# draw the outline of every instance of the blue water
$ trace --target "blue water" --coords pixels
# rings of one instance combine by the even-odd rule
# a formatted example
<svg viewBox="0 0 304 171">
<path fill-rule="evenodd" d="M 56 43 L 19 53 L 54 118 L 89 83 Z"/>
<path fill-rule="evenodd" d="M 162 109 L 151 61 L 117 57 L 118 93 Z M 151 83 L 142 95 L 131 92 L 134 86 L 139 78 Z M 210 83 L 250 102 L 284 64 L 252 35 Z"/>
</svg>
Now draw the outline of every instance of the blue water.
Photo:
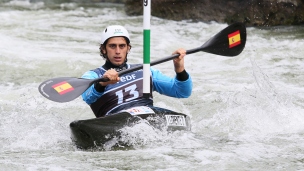
<svg viewBox="0 0 304 171">
<path fill-rule="evenodd" d="M 0 111 L 1 115 L 0 128 L 0 170 L 171 170 L 304 170 L 304 135 L 304 96 L 303 91 L 304 30 L 302 26 L 294 27 L 247 28 L 247 43 L 244 52 L 238 56 L 231 58 L 201 52 L 186 56 L 186 67 L 194 81 L 193 93 L 189 99 L 174 99 L 154 93 L 155 105 L 188 114 L 192 120 L 192 132 L 176 132 L 172 134 L 155 130 L 143 123 L 131 128 L 125 128 L 132 136 L 125 136 L 126 140 L 134 145 L 134 149 L 113 151 L 110 143 L 104 151 L 83 151 L 74 147 L 70 139 L 69 123 L 75 120 L 93 118 L 93 114 L 87 105 L 79 98 L 69 103 L 56 103 L 48 100 L 40 95 L 37 88 L 42 81 L 52 78 L 66 76 L 80 77 L 84 72 L 104 64 L 98 50 L 101 31 L 108 25 L 117 24 L 123 25 L 130 31 L 132 47 L 129 59 L 130 63 L 142 63 L 142 40 L 143 16 L 126 16 L 122 4 L 99 4 L 98 7 L 86 6 L 74 3 L 63 3 L 56 6 L 41 2 L 14 1 L 1 1 L 0 8 Z M 212 22 L 208 23 L 184 21 L 177 22 L 153 17 L 151 21 L 151 61 L 167 56 L 180 47 L 191 49 L 199 46 L 228 25 Z M 172 61 L 154 66 L 169 75 L 174 76 Z"/>
</svg>

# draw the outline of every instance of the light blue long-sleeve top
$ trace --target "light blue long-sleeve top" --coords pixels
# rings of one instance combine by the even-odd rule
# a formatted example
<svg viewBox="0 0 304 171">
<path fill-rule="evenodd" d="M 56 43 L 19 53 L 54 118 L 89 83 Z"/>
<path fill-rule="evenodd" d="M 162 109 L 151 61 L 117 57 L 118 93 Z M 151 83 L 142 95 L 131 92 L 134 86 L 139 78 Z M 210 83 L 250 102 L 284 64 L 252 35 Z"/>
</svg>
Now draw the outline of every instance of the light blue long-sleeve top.
<svg viewBox="0 0 304 171">
<path fill-rule="evenodd" d="M 165 75 L 158 70 L 157 70 L 152 67 L 150 68 L 151 72 L 153 87 L 153 91 L 157 91 L 158 93 L 172 97 L 181 98 L 186 98 L 190 96 L 192 91 L 192 79 L 190 75 L 189 74 L 189 78 L 185 81 L 180 81 L 175 77 L 172 78 Z M 82 95 L 83 100 L 88 104 L 92 104 L 93 103 L 105 93 L 106 92 L 98 92 L 94 87 L 94 85 L 93 85 L 87 89 Z M 100 78 L 96 72 L 92 71 L 88 71 L 81 77 L 84 78 L 89 79 L 93 79 Z"/>
</svg>

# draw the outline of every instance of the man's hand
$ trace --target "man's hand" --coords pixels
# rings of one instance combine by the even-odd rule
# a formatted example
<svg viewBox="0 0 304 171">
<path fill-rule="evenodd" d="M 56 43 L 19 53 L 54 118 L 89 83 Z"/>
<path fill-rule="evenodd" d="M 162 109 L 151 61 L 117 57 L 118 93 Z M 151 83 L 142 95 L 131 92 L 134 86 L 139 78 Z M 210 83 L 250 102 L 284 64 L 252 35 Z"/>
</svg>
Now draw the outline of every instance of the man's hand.
<svg viewBox="0 0 304 171">
<path fill-rule="evenodd" d="M 120 79 L 118 73 L 115 69 L 110 69 L 106 71 L 103 76 L 104 78 L 108 78 L 110 80 L 106 82 L 100 82 L 98 83 L 102 86 L 106 86 L 110 84 L 114 84 L 118 82 Z"/>
<path fill-rule="evenodd" d="M 184 65 L 184 57 L 186 54 L 186 50 L 182 48 L 179 48 L 181 49 L 177 49 L 174 53 L 173 51 L 172 55 L 176 54 L 180 54 L 180 56 L 174 59 L 173 59 L 175 71 L 177 73 L 179 73 L 185 70 Z"/>
</svg>

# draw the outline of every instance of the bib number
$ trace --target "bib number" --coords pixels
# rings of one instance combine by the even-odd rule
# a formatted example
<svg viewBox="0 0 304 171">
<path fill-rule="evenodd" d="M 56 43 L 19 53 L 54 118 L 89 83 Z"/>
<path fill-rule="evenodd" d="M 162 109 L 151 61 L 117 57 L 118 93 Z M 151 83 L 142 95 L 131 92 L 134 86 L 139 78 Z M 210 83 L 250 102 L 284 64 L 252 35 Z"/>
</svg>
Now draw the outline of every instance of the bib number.
<svg viewBox="0 0 304 171">
<path fill-rule="evenodd" d="M 120 104 L 124 102 L 126 102 L 130 101 L 139 97 L 139 92 L 135 89 L 137 88 L 136 84 L 134 84 L 130 86 L 125 88 L 124 90 L 120 90 L 115 93 L 118 98 L 118 102 L 116 103 Z M 128 94 L 126 99 L 124 99 L 124 93 L 127 93 Z"/>
</svg>

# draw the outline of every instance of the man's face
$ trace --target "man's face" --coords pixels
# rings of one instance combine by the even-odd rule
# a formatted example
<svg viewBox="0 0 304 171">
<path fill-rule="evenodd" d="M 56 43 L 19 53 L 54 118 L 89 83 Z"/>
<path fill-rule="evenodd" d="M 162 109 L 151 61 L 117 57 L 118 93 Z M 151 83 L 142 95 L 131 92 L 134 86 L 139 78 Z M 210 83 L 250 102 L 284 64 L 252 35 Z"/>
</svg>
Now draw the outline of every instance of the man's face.
<svg viewBox="0 0 304 171">
<path fill-rule="evenodd" d="M 108 60 L 113 64 L 117 66 L 118 66 L 122 65 L 125 61 L 128 53 L 130 49 L 130 46 L 128 46 L 126 41 L 124 37 L 113 37 L 109 39 L 106 45 L 105 49 L 103 49 L 103 53 L 107 54 Z"/>
</svg>

